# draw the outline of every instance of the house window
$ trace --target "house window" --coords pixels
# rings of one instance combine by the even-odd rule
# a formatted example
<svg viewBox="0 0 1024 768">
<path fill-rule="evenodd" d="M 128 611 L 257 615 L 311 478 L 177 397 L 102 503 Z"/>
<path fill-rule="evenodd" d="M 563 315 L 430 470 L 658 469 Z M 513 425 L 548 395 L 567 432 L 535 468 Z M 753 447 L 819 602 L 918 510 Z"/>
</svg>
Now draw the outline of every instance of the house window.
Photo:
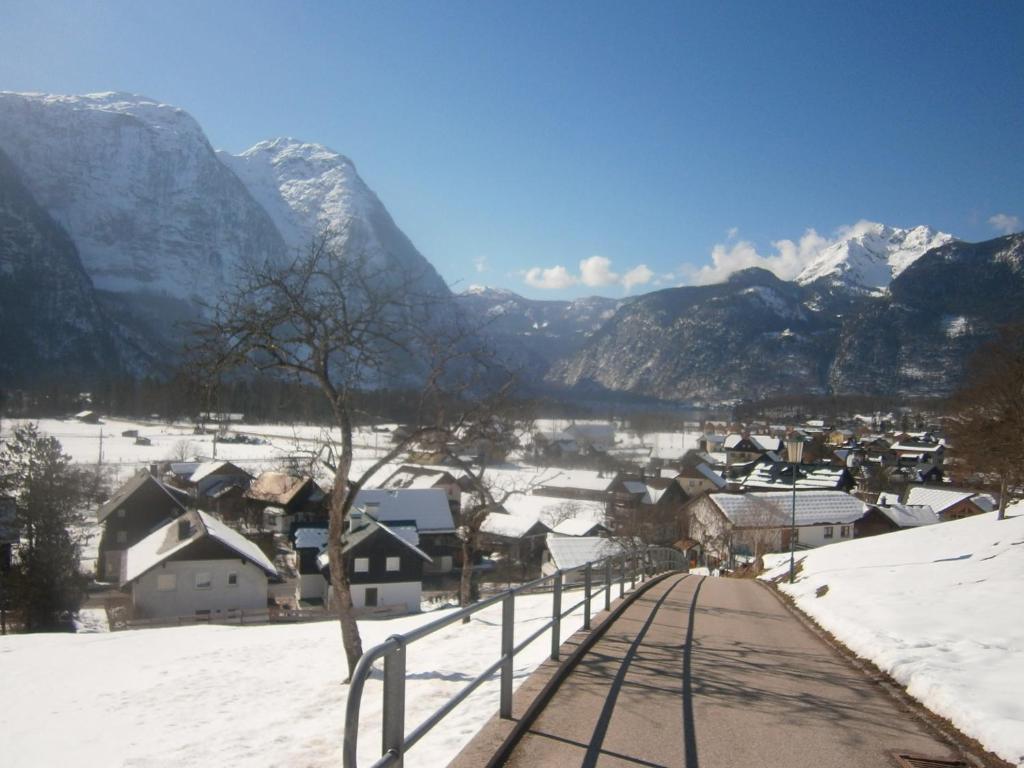
<svg viewBox="0 0 1024 768">
<path fill-rule="evenodd" d="M 121 530 L 123 531 L 117 531 L 116 536 L 116 542 L 119 544 L 127 544 L 127 531 Z"/>
<path fill-rule="evenodd" d="M 237 586 L 238 582 L 238 574 L 235 572 L 229 572 L 227 576 L 227 582 L 228 586 Z"/>
<path fill-rule="evenodd" d="M 792 538 L 794 543 L 798 543 L 800 539 L 800 528 L 792 528 Z"/>
<path fill-rule="evenodd" d="M 157 591 L 174 591 L 176 588 L 176 574 L 172 573 L 167 574 L 158 574 L 157 579 Z"/>
<path fill-rule="evenodd" d="M 396 572 L 400 570 L 400 557 L 396 556 L 392 557 L 387 557 L 386 562 L 386 570 L 389 572 Z"/>
<path fill-rule="evenodd" d="M 117 517 L 122 519 L 126 517 L 126 512 L 125 508 L 119 508 L 117 511 Z"/>
<path fill-rule="evenodd" d="M 378 603 L 378 590 L 375 586 L 371 588 L 366 588 L 364 595 L 364 605 L 367 607 L 376 607 Z"/>
<path fill-rule="evenodd" d="M 841 538 L 850 538 L 850 526 L 842 526 L 840 533 Z"/>
<path fill-rule="evenodd" d="M 369 558 L 354 558 L 353 568 L 354 572 L 361 573 L 365 573 L 369 571 Z"/>
<path fill-rule="evenodd" d="M 830 539 L 834 537 L 834 527 L 830 526 L 824 528 L 824 539 Z"/>
<path fill-rule="evenodd" d="M 195 574 L 195 589 L 199 590 L 210 589 L 212 585 L 212 578 L 210 572 L 200 572 Z"/>
</svg>

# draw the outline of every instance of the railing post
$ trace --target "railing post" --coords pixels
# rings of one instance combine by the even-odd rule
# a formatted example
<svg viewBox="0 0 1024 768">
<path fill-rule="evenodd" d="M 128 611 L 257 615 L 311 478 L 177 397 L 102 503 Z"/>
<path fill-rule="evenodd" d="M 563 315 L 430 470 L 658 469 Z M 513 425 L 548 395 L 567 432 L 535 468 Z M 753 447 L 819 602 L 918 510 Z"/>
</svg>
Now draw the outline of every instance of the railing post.
<svg viewBox="0 0 1024 768">
<path fill-rule="evenodd" d="M 561 604 L 563 577 L 562 571 L 558 571 L 555 576 L 553 595 L 552 620 L 551 655 L 550 657 L 552 661 L 559 661 L 560 633 Z"/>
<path fill-rule="evenodd" d="M 501 651 L 502 658 L 500 690 L 500 717 L 504 719 L 510 719 L 512 715 L 514 629 L 514 595 L 510 594 L 502 601 L 502 628 Z"/>
<path fill-rule="evenodd" d="M 625 589 L 626 571 L 626 558 L 624 555 L 620 561 L 620 567 L 619 596 L 621 598 L 623 597 Z"/>
<path fill-rule="evenodd" d="M 382 754 L 393 753 L 397 758 L 396 767 L 402 768 L 404 748 L 405 689 L 406 653 L 404 638 L 395 635 L 392 639 L 398 641 L 398 649 L 384 658 L 382 748 Z"/>
<path fill-rule="evenodd" d="M 584 577 L 585 587 L 584 612 L 584 617 L 583 630 L 591 630 L 591 596 L 592 574 L 592 563 L 586 562 Z"/>
<path fill-rule="evenodd" d="M 637 557 L 636 553 L 634 553 L 631 558 L 631 590 L 635 589 L 637 581 L 637 572 L 638 568 Z"/>
<path fill-rule="evenodd" d="M 605 606 L 604 608 L 606 612 L 610 610 L 610 599 L 612 584 L 612 566 L 610 558 L 605 558 L 605 572 L 604 576 L 605 586 Z"/>
</svg>

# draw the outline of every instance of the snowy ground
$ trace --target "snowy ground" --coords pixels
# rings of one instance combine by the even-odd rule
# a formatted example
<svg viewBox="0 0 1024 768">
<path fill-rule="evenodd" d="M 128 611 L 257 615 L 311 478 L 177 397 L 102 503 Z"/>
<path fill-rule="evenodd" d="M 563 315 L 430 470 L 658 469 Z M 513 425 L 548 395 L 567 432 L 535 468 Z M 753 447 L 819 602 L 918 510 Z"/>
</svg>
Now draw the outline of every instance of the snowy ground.
<svg viewBox="0 0 1024 768">
<path fill-rule="evenodd" d="M 870 660 L 907 688 L 909 694 L 1002 758 L 1024 767 L 1024 587 L 1024 502 L 1009 508 L 1006 521 L 997 521 L 992 513 L 948 523 L 826 546 L 803 554 L 803 568 L 794 585 L 781 582 L 779 587 L 795 599 L 796 605 L 860 656 Z M 779 577 L 788 572 L 788 558 L 786 554 L 763 578 Z M 826 586 L 828 591 L 819 598 L 816 594 Z"/>
<path fill-rule="evenodd" d="M 339 631 L 334 621 L 306 624 L 239 627 L 201 626 L 95 634 L 55 634 L 0 637 L 0 672 L 4 693 L 0 698 L 0 731 L 3 735 L 3 764 L 11 768 L 61 765 L 173 767 L 223 765 L 235 768 L 277 766 L 339 767 L 346 693 Z M 469 626 L 458 624 L 408 647 L 407 732 L 413 728 L 500 655 L 500 607 L 480 612 Z M 445 766 L 498 708 L 498 685 L 495 679 L 478 690 L 411 751 L 406 765 Z M 367 765 L 380 755 L 381 677 L 369 680 L 363 700 L 359 763 Z M 360 622 L 366 648 L 445 614 L 435 612 L 390 620 Z M 516 643 L 520 641 L 550 617 L 551 595 L 533 595 L 516 600 Z M 517 686 L 545 657 L 550 647 L 547 633 L 516 658 Z M 579 610 L 563 622 L 563 638 L 578 628 L 582 622 Z M 563 606 L 579 601 L 575 591 L 563 597 Z"/>
</svg>

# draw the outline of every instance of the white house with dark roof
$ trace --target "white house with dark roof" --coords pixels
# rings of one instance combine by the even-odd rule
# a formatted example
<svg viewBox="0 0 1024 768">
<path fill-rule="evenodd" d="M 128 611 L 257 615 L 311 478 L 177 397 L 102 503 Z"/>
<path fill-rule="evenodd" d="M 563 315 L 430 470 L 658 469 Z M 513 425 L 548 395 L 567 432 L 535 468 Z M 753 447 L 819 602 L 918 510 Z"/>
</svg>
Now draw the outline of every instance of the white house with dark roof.
<svg viewBox="0 0 1024 768">
<path fill-rule="evenodd" d="M 162 526 L 126 551 L 121 588 L 131 592 L 133 611 L 137 618 L 165 618 L 203 616 L 214 618 L 239 611 L 267 609 L 268 580 L 278 576 L 275 566 L 257 545 L 212 516 L 199 510 L 190 510 L 180 517 Z"/>
<path fill-rule="evenodd" d="M 462 548 L 456 536 L 456 528 L 448 498 L 445 491 L 439 488 L 407 488 L 403 489 L 360 489 L 353 502 L 353 508 L 359 508 L 375 520 L 392 528 L 403 523 L 414 525 L 422 550 L 430 556 L 426 567 L 427 572 L 445 573 L 451 571 L 454 563 L 454 553 Z"/>
<path fill-rule="evenodd" d="M 714 493 L 701 496 L 688 503 L 685 508 L 690 524 L 690 537 L 700 545 L 706 558 L 717 563 L 729 563 L 736 554 L 751 554 L 753 539 L 764 552 L 789 550 L 794 497 L 791 492 L 749 492 L 744 494 Z M 845 492 L 826 490 L 807 490 L 795 494 L 796 548 L 806 549 L 853 538 L 854 524 L 866 514 L 866 504 Z"/>
</svg>

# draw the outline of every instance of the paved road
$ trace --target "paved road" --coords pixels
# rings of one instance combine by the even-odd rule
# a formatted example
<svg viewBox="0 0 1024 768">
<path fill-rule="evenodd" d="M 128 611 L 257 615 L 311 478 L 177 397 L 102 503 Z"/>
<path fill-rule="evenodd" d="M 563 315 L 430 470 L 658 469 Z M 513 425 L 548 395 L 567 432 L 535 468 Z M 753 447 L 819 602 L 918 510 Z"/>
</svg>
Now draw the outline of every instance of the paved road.
<svg viewBox="0 0 1024 768">
<path fill-rule="evenodd" d="M 891 768 L 893 751 L 955 760 L 955 754 L 873 682 L 806 628 L 766 588 L 749 581 L 675 575 L 654 586 L 637 600 L 584 657 L 519 744 L 507 765 L 519 768 L 543 766 L 655 766 L 700 768 L 811 768 Z"/>
</svg>

